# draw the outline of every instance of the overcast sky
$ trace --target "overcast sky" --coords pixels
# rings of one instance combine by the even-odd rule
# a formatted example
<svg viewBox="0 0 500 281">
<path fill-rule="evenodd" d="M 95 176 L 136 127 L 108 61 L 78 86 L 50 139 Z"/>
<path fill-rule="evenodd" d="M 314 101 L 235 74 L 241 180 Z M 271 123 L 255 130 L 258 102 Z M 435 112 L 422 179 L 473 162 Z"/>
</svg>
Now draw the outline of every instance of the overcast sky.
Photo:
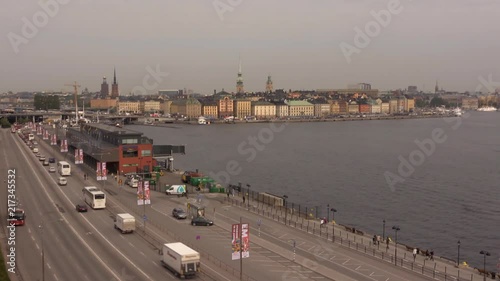
<svg viewBox="0 0 500 281">
<path fill-rule="evenodd" d="M 500 0 L 401 0 L 398 9 L 392 9 L 390 22 L 384 25 L 369 23 L 374 20 L 373 12 L 388 11 L 389 0 L 320 0 L 308 1 L 286 0 L 42 0 L 43 3 L 58 1 L 59 9 L 43 23 L 43 9 L 37 1 L 3 1 L 0 13 L 0 59 L 0 91 L 49 91 L 72 90 L 64 85 L 75 81 L 92 91 L 99 91 L 103 76 L 112 77 L 115 65 L 121 94 L 127 94 L 144 86 L 150 94 L 162 89 L 188 88 L 203 94 L 210 94 L 215 90 L 235 91 L 239 55 L 241 54 L 245 91 L 264 91 L 267 75 L 271 74 L 275 88 L 294 89 L 343 88 L 352 83 L 365 82 L 380 90 L 404 88 L 411 84 L 425 90 L 434 89 L 436 78 L 445 90 L 475 90 L 480 83 L 478 78 L 492 76 L 494 81 L 500 81 L 499 61 L 500 39 Z M 370 43 L 363 45 L 354 42 L 357 27 L 364 31 L 367 26 L 380 27 L 379 31 L 372 29 Z M 162 74 L 147 81 L 146 85 L 142 82 L 148 74 L 147 67 L 155 70 L 158 64 Z M 342 43 L 358 49 L 347 60 L 340 47 Z M 38 31 L 23 34 L 24 18 L 35 26 Z"/>
</svg>

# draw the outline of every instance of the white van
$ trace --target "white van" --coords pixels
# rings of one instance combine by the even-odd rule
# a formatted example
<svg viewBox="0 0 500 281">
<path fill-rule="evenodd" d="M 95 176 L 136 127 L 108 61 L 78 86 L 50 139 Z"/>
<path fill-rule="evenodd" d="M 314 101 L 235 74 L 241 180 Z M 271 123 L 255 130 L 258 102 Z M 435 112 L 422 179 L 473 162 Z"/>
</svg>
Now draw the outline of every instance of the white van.
<svg viewBox="0 0 500 281">
<path fill-rule="evenodd" d="M 33 149 L 33 153 L 38 153 L 39 151 L 38 147 L 34 147 Z"/>
<path fill-rule="evenodd" d="M 184 185 L 174 185 L 168 186 L 167 184 L 166 194 L 169 195 L 180 195 L 184 196 L 186 193 L 186 186 Z"/>
<path fill-rule="evenodd" d="M 63 186 L 67 185 L 67 179 L 63 177 L 59 177 L 58 182 L 59 185 L 62 186 Z"/>
<path fill-rule="evenodd" d="M 128 180 L 128 184 L 130 187 L 137 188 L 138 186 L 138 181 L 140 181 L 136 178 L 131 178 Z"/>
</svg>

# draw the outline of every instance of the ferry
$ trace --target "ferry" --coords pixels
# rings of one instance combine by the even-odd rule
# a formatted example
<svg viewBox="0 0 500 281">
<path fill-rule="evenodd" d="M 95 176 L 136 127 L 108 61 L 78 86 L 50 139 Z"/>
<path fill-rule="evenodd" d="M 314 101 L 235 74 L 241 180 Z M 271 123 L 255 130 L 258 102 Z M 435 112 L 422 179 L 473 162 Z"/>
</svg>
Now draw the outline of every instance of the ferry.
<svg viewBox="0 0 500 281">
<path fill-rule="evenodd" d="M 201 116 L 198 118 L 198 124 L 201 125 L 206 125 L 207 123 L 207 121 L 205 117 Z"/>
</svg>

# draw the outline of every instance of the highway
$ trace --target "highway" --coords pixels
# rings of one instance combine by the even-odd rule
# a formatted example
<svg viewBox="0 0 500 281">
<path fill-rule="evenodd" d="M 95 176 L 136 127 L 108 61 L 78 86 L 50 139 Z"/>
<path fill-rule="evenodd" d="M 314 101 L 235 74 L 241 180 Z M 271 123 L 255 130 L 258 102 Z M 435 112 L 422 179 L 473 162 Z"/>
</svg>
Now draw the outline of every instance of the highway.
<svg viewBox="0 0 500 281">
<path fill-rule="evenodd" d="M 26 226 L 16 227 L 16 247 L 17 263 L 16 268 L 22 280 L 28 281 L 37 280 L 177 280 L 172 273 L 160 265 L 160 256 L 157 249 L 136 234 L 123 235 L 113 228 L 113 215 L 107 210 L 91 210 L 86 213 L 77 213 L 74 206 L 78 202 L 82 201 L 82 188 L 85 184 L 80 174 L 73 164 L 72 176 L 68 177 L 68 185 L 61 187 L 56 184 L 57 173 L 50 173 L 17 135 L 1 129 L 2 154 L 4 158 L 0 167 L 3 179 L 6 179 L 7 169 L 16 168 L 16 196 L 26 213 Z M 61 158 L 39 141 L 41 153 L 47 157 Z M 200 274 L 199 280 L 215 280 L 204 274 Z M 42 248 L 44 253 L 44 278 L 42 268 Z M 6 193 L 2 193 L 1 200 L 7 203 Z M 6 218 L 6 210 L 2 209 L 2 218 Z M 108 201 L 108 208 L 113 209 L 113 203 Z"/>
</svg>

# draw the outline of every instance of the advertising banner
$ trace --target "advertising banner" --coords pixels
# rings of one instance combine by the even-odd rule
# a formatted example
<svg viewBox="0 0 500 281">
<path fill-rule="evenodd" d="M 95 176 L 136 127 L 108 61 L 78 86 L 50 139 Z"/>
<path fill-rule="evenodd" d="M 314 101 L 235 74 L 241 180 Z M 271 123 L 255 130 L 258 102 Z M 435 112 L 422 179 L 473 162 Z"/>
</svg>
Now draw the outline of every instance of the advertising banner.
<svg viewBox="0 0 500 281">
<path fill-rule="evenodd" d="M 49 134 L 48 130 L 44 130 L 43 139 L 44 140 L 48 140 L 49 138 Z"/>
<path fill-rule="evenodd" d="M 63 151 L 60 152 L 68 152 L 68 142 L 66 138 L 65 140 L 61 140 L 63 141 L 61 142 L 63 147 Z"/>
<path fill-rule="evenodd" d="M 57 145 L 57 139 L 56 134 L 53 134 L 51 138 L 51 145 Z"/>
<path fill-rule="evenodd" d="M 138 181 L 137 188 L 137 205 L 142 205 L 144 204 L 143 195 L 144 195 L 143 190 L 143 183 L 142 181 Z"/>
<path fill-rule="evenodd" d="M 236 260 L 240 259 L 240 250 L 242 258 L 249 258 L 249 224 L 232 224 L 232 260 Z M 243 243 L 240 244 L 240 235 Z"/>
<path fill-rule="evenodd" d="M 143 183 L 144 187 L 144 202 L 145 200 L 144 204 L 151 204 L 150 198 L 150 194 L 149 181 L 146 181 Z"/>
<path fill-rule="evenodd" d="M 78 161 L 79 157 L 79 155 L 78 151 L 79 153 L 78 149 L 75 149 L 75 164 L 79 164 L 79 159 Z"/>
<path fill-rule="evenodd" d="M 60 151 L 61 153 L 64 152 L 64 143 L 62 140 L 60 143 Z"/>
<path fill-rule="evenodd" d="M 38 135 L 42 135 L 42 127 L 41 126 L 37 126 L 36 133 Z"/>
<path fill-rule="evenodd" d="M 96 173 L 97 181 L 100 181 L 102 179 L 101 170 L 101 162 L 97 162 L 97 166 Z"/>
<path fill-rule="evenodd" d="M 79 149 L 79 155 L 78 160 L 79 158 L 79 164 L 83 164 L 83 149 Z"/>
<path fill-rule="evenodd" d="M 102 178 L 100 179 L 104 180 L 107 180 L 107 173 L 106 162 L 103 162 L 101 163 L 102 167 Z"/>
</svg>

